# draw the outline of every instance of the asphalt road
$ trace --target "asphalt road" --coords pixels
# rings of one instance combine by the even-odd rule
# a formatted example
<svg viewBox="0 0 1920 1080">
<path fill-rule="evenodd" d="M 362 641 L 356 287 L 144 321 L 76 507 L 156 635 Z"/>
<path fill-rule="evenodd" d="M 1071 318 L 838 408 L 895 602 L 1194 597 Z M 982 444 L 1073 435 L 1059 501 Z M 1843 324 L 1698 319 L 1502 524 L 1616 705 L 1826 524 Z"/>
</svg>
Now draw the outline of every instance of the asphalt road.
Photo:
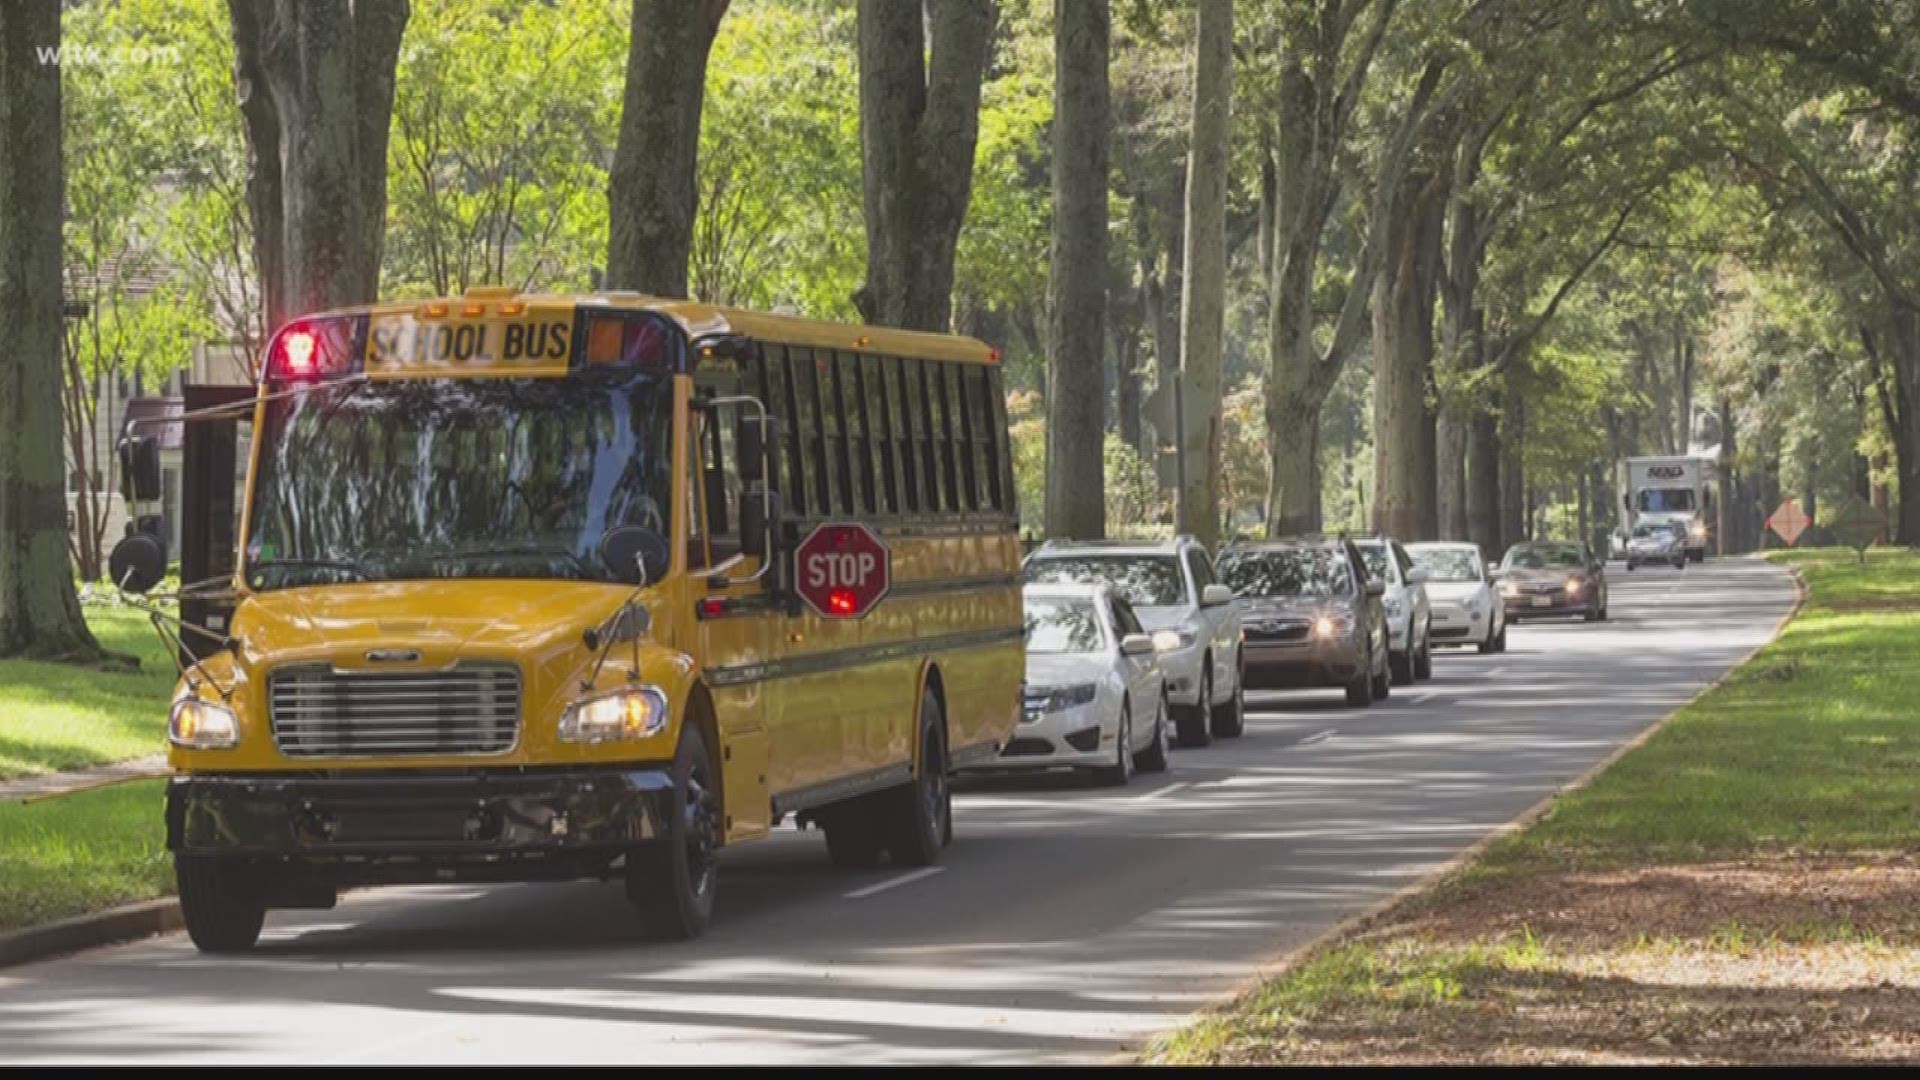
<svg viewBox="0 0 1920 1080">
<path fill-rule="evenodd" d="M 956 804 L 957 839 L 941 868 L 915 872 L 831 870 L 818 834 L 788 833 L 729 852 L 715 927 L 699 942 L 662 946 L 641 941 L 617 885 L 421 887 L 353 894 L 332 911 L 274 913 L 256 957 L 203 959 L 180 934 L 0 972 L 0 1062 L 588 1062 L 1013 1063 L 1101 1059 L 1145 1039 L 1243 984 L 1277 955 L 1412 881 L 1570 780 L 1688 698 L 1768 637 L 1793 600 L 1789 576 L 1759 561 L 1733 560 L 1680 570 L 1615 571 L 1610 624 L 1530 623 L 1514 630 L 1507 655 L 1441 654 L 1434 677 L 1367 711 L 1347 709 L 1336 691 L 1256 695 L 1245 738 L 1175 755 L 1172 772 L 1115 791 L 1049 778 L 969 784 Z"/>
</svg>

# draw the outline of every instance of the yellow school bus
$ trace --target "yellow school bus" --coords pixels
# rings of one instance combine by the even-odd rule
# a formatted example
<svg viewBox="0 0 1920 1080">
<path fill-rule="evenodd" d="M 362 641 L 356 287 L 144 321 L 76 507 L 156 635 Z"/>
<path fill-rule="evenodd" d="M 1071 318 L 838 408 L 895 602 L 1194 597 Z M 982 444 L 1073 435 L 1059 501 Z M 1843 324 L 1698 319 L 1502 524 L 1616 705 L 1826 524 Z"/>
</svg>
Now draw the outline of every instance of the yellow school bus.
<svg viewBox="0 0 1920 1080">
<path fill-rule="evenodd" d="M 839 324 L 619 293 L 561 297 L 477 288 L 456 299 L 375 305 L 302 318 L 277 331 L 260 362 L 220 616 L 183 634 L 183 674 L 171 711 L 167 829 L 188 931 L 202 951 L 250 949 L 271 907 L 330 907 L 341 888 L 394 883 L 618 878 L 657 934 L 694 936 L 711 918 L 719 847 L 764 836 L 788 816 L 821 829 L 836 865 L 926 865 L 951 840 L 949 773 L 993 757 L 1017 723 L 1023 663 L 1015 502 L 997 352 L 973 339 Z M 833 594 L 822 608 L 793 558 L 822 525 L 859 531 L 881 556 L 845 562 L 884 574 L 884 595 Z M 136 537 L 113 563 L 128 588 L 150 587 L 152 552 Z"/>
</svg>

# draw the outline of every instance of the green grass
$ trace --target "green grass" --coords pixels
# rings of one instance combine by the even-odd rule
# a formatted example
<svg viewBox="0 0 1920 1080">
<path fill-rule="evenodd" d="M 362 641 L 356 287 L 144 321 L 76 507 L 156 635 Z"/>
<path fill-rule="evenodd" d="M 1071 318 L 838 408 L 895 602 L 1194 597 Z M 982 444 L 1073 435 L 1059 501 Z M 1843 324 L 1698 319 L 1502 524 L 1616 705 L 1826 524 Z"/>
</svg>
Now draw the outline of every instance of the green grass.
<svg viewBox="0 0 1920 1080">
<path fill-rule="evenodd" d="M 1920 551 L 1874 550 L 1863 567 L 1850 550 L 1776 552 L 1773 558 L 1799 567 L 1808 586 L 1808 601 L 1783 633 L 1717 687 L 1680 710 L 1661 731 L 1529 827 L 1497 843 L 1446 885 L 1402 907 L 1401 930 L 1322 947 L 1290 971 L 1155 1044 L 1148 1060 L 1179 1063 L 1321 1059 L 1311 1039 L 1332 1030 L 1366 1035 L 1464 1019 L 1474 1026 L 1510 1013 L 1508 998 L 1549 975 L 1554 963 L 1528 933 L 1479 939 L 1462 946 L 1428 941 L 1418 926 L 1464 891 L 1523 885 L 1535 875 L 1793 854 L 1862 855 L 1909 851 L 1920 845 Z M 1877 942 L 1878 930 L 1839 919 L 1757 936 L 1736 920 L 1718 927 L 1704 943 L 1714 951 L 1739 955 L 1761 945 Z M 1284 1052 L 1283 1044 L 1312 1028 L 1305 1041 Z"/>
<path fill-rule="evenodd" d="M 161 781 L 154 780 L 94 790 L 32 804 L 0 803 L 0 931 L 33 925 L 172 891 L 171 864 L 165 854 Z"/>
<path fill-rule="evenodd" d="M 1776 556 L 1800 567 L 1809 585 L 1809 601 L 1783 633 L 1716 689 L 1682 709 L 1662 731 L 1580 791 L 1565 797 L 1538 823 L 1493 846 L 1473 870 L 1480 875 L 1539 870 L 1578 870 L 1796 852 L 1842 853 L 1904 850 L 1920 843 L 1920 596 L 1920 552 L 1875 550 L 1863 568 L 1850 551 L 1818 550 Z"/>
<path fill-rule="evenodd" d="M 0 779 L 57 771 L 133 758 L 164 750 L 166 703 L 177 673 L 144 614 L 125 607 L 87 607 L 85 617 L 102 646 L 109 651 L 139 657 L 140 670 L 129 672 L 23 660 L 0 660 Z"/>
</svg>

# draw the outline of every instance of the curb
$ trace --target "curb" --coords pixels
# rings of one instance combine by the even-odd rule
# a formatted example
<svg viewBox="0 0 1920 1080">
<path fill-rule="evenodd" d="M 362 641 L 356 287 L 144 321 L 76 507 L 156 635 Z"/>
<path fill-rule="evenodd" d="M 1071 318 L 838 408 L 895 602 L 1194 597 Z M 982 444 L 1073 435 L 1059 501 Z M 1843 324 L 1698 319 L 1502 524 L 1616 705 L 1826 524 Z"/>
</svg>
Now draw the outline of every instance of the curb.
<svg viewBox="0 0 1920 1080">
<path fill-rule="evenodd" d="M 0 969 L 123 941 L 147 937 L 180 929 L 184 923 L 177 899 L 170 897 L 137 902 L 41 925 L 0 933 Z"/>
<path fill-rule="evenodd" d="M 1477 859 L 1492 844 L 1533 824 L 1565 796 L 1585 788 L 1621 758 L 1662 731 L 1677 714 L 1723 684 L 1764 649 L 1778 640 L 1780 633 L 1799 614 L 1809 597 L 1804 577 L 1796 565 L 1772 563 L 1788 571 L 1795 588 L 1794 601 L 1767 638 L 1689 698 L 1561 788 L 1548 795 L 1511 820 L 1496 827 L 1445 862 L 1354 915 L 1349 916 L 1297 946 L 1284 951 L 1252 975 L 1235 985 L 1221 1002 L 1195 1011 L 1168 1032 L 1180 1030 L 1223 1009 L 1259 986 L 1288 973 L 1310 955 L 1362 931 L 1411 898 L 1434 889 Z M 1138 1048 L 1125 1047 L 1102 1061 L 1106 1064 L 1145 1064 L 1140 1055 L 1151 1046 L 1152 1039 Z"/>
</svg>

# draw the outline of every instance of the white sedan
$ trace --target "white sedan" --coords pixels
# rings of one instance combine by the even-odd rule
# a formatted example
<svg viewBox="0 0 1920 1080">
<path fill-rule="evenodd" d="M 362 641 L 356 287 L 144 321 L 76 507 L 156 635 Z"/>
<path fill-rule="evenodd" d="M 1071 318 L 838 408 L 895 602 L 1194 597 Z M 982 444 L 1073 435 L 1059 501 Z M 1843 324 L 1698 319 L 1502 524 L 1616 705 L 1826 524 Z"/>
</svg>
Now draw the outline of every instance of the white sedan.
<svg viewBox="0 0 1920 1080">
<path fill-rule="evenodd" d="M 1022 722 L 991 770 L 1070 767 L 1093 770 L 1106 783 L 1124 785 L 1135 771 L 1165 770 L 1168 751 L 1167 693 L 1152 637 L 1144 631 L 1125 598 L 1104 584 L 1029 585 L 1024 589 L 1027 660 Z"/>
<path fill-rule="evenodd" d="M 1420 542 L 1405 546 L 1416 566 L 1426 571 L 1425 585 L 1432 609 L 1431 642 L 1435 645 L 1476 645 L 1482 654 L 1504 652 L 1507 645 L 1505 607 L 1477 544 L 1462 542 Z"/>
</svg>

